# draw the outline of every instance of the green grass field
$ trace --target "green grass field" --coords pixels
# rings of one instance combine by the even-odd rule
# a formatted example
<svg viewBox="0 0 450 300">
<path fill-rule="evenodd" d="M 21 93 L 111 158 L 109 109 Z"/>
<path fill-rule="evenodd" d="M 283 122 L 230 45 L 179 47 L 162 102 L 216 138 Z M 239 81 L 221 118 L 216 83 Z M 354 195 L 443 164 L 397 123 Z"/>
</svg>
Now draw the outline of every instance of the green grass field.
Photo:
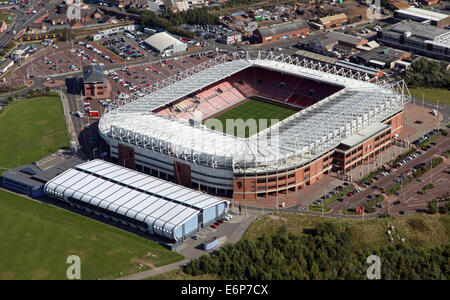
<svg viewBox="0 0 450 300">
<path fill-rule="evenodd" d="M 11 24 L 13 17 L 12 15 L 5 13 L 1 12 L 0 15 L 0 22 L 3 21 L 4 21 L 8 24 Z"/>
<path fill-rule="evenodd" d="M 409 88 L 409 89 L 411 96 L 421 101 L 423 96 L 425 100 L 429 101 L 437 103 L 439 100 L 439 104 L 445 104 L 450 105 L 450 90 L 440 89 L 415 88 Z M 417 100 L 416 103 L 417 105 Z"/>
<path fill-rule="evenodd" d="M 214 119 L 206 120 L 205 125 L 209 128 L 228 133 L 240 137 L 244 137 L 246 138 L 257 133 L 261 130 L 270 127 L 278 122 L 272 122 L 273 119 L 280 121 L 296 113 L 297 110 L 292 109 L 261 101 L 254 99 L 249 99 L 248 101 L 222 114 L 215 117 L 222 124 L 221 128 L 214 127 Z M 237 125 L 230 128 L 226 127 L 227 120 L 237 120 L 242 119 L 246 126 L 239 126 L 239 132 Z M 260 124 L 260 120 L 267 120 L 267 123 L 264 123 Z M 249 129 L 251 125 L 252 130 Z M 267 124 L 267 127 L 263 125 Z M 233 127 L 234 127 L 234 134 L 233 131 Z"/>
<path fill-rule="evenodd" d="M 63 111 L 61 102 L 58 96 L 53 96 L 49 97 L 43 97 L 21 100 L 16 103 L 8 105 L 0 114 L 0 168 L 12 168 L 38 160 L 69 144 L 69 137 Z"/>
<path fill-rule="evenodd" d="M 0 280 L 9 279 L 66 279 L 66 270 L 70 265 L 65 262 L 69 255 L 78 255 L 81 260 L 81 279 L 113 278 L 120 277 L 119 272 L 125 275 L 175 262 L 184 259 L 181 255 L 171 251 L 154 242 L 74 213 L 63 210 L 44 203 L 37 202 L 0 190 Z M 145 266 L 141 269 L 137 269 L 139 262 Z"/>
</svg>

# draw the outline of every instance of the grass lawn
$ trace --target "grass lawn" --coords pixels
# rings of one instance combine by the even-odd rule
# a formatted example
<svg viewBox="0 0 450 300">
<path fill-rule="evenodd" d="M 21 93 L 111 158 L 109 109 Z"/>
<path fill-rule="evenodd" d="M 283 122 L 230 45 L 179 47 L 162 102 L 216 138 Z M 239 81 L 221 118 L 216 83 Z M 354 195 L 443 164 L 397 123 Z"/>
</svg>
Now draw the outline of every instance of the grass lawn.
<svg viewBox="0 0 450 300">
<path fill-rule="evenodd" d="M 38 160 L 45 156 L 54 152 L 63 146 L 68 146 L 69 142 L 69 137 L 63 111 L 61 102 L 58 96 L 50 96 L 21 100 L 13 104 L 7 105 L 4 110 L 0 113 L 0 168 L 11 168 Z"/>
<path fill-rule="evenodd" d="M 66 271 L 69 266 L 66 262 L 68 255 L 78 255 L 81 260 L 81 279 L 114 278 L 119 276 L 119 271 L 125 275 L 175 262 L 184 259 L 181 255 L 171 251 L 154 242 L 74 213 L 63 210 L 44 203 L 37 202 L 0 190 L 0 280 L 9 279 L 66 279 Z M 137 263 L 142 263 L 145 268 L 138 269 Z"/>
<path fill-rule="evenodd" d="M 0 22 L 3 21 L 4 21 L 8 24 L 11 24 L 12 20 L 13 20 L 13 16 L 9 14 L 1 12 L 0 13 Z"/>
<path fill-rule="evenodd" d="M 409 89 L 411 96 L 421 101 L 422 99 L 422 93 L 423 95 L 425 100 L 433 102 L 438 102 L 439 100 L 439 104 L 445 104 L 450 105 L 450 90 L 440 89 L 415 88 L 409 88 Z"/>
<path fill-rule="evenodd" d="M 265 128 L 264 125 L 260 129 L 260 120 L 267 120 L 267 128 L 277 123 L 276 121 L 272 123 L 272 119 L 280 121 L 296 113 L 297 110 L 292 109 L 269 103 L 253 99 L 251 99 L 246 102 L 222 114 L 215 117 L 222 124 L 222 128 L 215 128 L 211 119 L 206 121 L 205 125 L 209 128 L 228 133 L 228 131 L 232 132 L 233 128 L 227 128 L 226 123 L 227 120 L 235 120 L 240 119 L 246 122 L 245 133 L 243 132 L 244 128 L 240 128 L 238 133 L 238 128 L 234 127 L 234 135 L 237 136 L 246 138 L 256 133 Z M 252 134 L 250 134 L 249 126 L 253 122 L 250 120 L 254 120 L 253 124 L 257 127 L 252 129 Z"/>
</svg>

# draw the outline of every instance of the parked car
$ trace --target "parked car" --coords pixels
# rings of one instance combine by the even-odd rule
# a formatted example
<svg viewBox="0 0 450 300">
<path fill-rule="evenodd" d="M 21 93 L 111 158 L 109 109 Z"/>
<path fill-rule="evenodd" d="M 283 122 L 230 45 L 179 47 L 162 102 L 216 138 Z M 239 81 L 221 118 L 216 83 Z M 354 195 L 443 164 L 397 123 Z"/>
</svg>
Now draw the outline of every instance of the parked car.
<svg viewBox="0 0 450 300">
<path fill-rule="evenodd" d="M 400 209 L 399 214 L 404 215 L 405 215 L 405 211 L 401 210 Z"/>
</svg>

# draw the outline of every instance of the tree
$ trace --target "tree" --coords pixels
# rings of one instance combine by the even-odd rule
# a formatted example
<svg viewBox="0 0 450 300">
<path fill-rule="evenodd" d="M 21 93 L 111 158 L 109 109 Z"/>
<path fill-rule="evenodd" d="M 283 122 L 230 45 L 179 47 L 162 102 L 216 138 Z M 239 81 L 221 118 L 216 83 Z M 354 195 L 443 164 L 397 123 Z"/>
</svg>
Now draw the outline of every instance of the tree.
<svg viewBox="0 0 450 300">
<path fill-rule="evenodd" d="M 427 212 L 430 214 L 436 214 L 438 210 L 437 207 L 437 201 L 430 201 L 427 206 L 428 208 Z"/>
</svg>

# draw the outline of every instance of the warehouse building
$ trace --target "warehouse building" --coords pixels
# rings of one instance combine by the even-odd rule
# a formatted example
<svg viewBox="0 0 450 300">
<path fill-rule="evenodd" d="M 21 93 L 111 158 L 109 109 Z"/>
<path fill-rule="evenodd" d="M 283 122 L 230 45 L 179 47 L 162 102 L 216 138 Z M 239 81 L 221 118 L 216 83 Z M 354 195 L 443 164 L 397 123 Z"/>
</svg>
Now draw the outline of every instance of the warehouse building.
<svg viewBox="0 0 450 300">
<path fill-rule="evenodd" d="M 120 223 L 153 235 L 157 235 L 177 244 L 221 218 L 228 211 L 229 201 L 225 200 L 154 177 L 101 160 L 92 160 L 70 169 L 46 183 L 44 187 L 45 193 L 51 197 L 67 203 L 72 206 Z"/>
<path fill-rule="evenodd" d="M 413 7 L 402 9 L 394 11 L 394 17 L 401 19 L 407 19 L 419 22 L 426 22 L 432 25 L 440 28 L 444 28 L 450 24 L 450 15 L 445 14 L 429 10 L 421 9 Z"/>
<path fill-rule="evenodd" d="M 362 52 L 352 56 L 352 61 L 380 68 L 382 69 L 384 68 L 393 69 L 397 63 L 402 61 L 410 57 L 411 53 L 406 51 L 395 49 L 388 47 L 383 46 L 383 47 L 369 51 Z"/>
<path fill-rule="evenodd" d="M 257 43 L 261 43 L 264 45 L 288 40 L 297 39 L 304 37 L 308 34 L 310 29 L 308 23 L 302 19 L 303 20 L 276 24 L 269 26 L 265 27 L 261 27 L 256 30 L 253 35 Z"/>
<path fill-rule="evenodd" d="M 157 51 L 158 53 L 167 55 L 169 54 L 182 52 L 187 50 L 187 45 L 183 42 L 174 37 L 166 32 L 160 32 L 154 34 L 145 40 L 145 43 Z"/>
<path fill-rule="evenodd" d="M 2 174 L 1 182 L 3 187 L 12 191 L 23 194 L 33 198 L 45 196 L 44 187 L 45 183 L 72 167 L 81 163 L 82 161 L 73 157 L 69 159 L 58 159 L 56 163 L 51 163 L 49 167 L 38 166 L 37 163 L 28 164 L 4 171 Z"/>
<path fill-rule="evenodd" d="M 359 48 L 369 43 L 369 41 L 360 37 L 357 37 L 341 33 L 335 32 L 330 32 L 322 36 L 315 36 L 310 38 L 306 41 L 300 41 L 298 45 L 299 48 L 321 54 L 331 56 L 337 56 L 336 50 L 342 54 L 346 54 L 345 56 L 353 54 L 359 52 Z"/>
<path fill-rule="evenodd" d="M 430 25 L 409 20 L 405 20 L 390 26 L 385 30 L 377 32 L 377 41 L 389 46 L 399 49 L 405 50 L 413 53 L 440 60 L 450 61 L 450 30 L 440 28 Z"/>
<path fill-rule="evenodd" d="M 342 13 L 340 14 L 338 14 L 321 18 L 319 18 L 319 23 L 325 27 L 330 27 L 335 26 L 342 25 L 348 21 L 346 14 Z"/>
</svg>

